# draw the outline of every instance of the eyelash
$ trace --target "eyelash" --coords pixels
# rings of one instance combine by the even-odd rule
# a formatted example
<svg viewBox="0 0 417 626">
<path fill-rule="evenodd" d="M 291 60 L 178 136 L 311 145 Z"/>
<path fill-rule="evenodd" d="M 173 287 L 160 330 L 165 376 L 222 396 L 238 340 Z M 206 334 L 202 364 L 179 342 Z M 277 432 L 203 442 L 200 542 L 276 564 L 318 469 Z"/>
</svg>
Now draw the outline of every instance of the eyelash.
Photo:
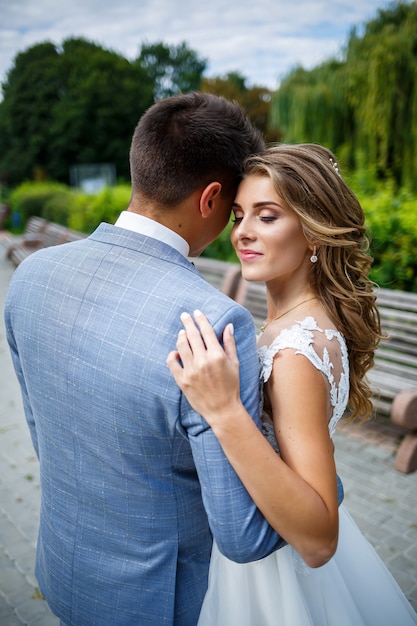
<svg viewBox="0 0 417 626">
<path fill-rule="evenodd" d="M 264 222 L 267 223 L 271 223 L 273 222 L 278 218 L 274 216 L 266 216 L 264 217 L 260 217 L 259 219 Z M 231 218 L 232 223 L 237 224 L 241 223 L 241 222 L 243 218 L 241 217 L 233 217 L 235 218 Z"/>
</svg>

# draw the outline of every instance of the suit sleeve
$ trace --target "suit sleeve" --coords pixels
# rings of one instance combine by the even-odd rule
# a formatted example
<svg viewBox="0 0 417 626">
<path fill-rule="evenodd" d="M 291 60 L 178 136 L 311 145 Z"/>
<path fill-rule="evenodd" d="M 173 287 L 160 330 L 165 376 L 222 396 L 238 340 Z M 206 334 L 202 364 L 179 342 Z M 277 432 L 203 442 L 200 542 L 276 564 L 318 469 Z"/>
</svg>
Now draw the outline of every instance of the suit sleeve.
<svg viewBox="0 0 417 626">
<path fill-rule="evenodd" d="M 283 541 L 269 525 L 255 505 L 236 473 L 227 460 L 213 432 L 203 418 L 194 412 L 183 395 L 182 400 L 182 424 L 187 431 L 201 485 L 203 501 L 208 517 L 211 530 L 221 552 L 230 559 L 239 562 L 248 562 L 260 559 L 283 545 Z M 220 337 L 226 324 L 233 321 L 240 365 L 240 384 L 242 403 L 260 428 L 259 369 L 255 330 L 252 318 L 244 309 L 236 306 L 214 324 L 216 333 Z"/>
<path fill-rule="evenodd" d="M 33 445 L 38 458 L 39 456 L 38 443 L 36 429 L 31 405 L 29 399 L 25 380 L 20 361 L 18 351 L 14 337 L 12 321 L 12 313 L 13 307 L 11 302 L 13 290 L 13 283 L 12 281 L 5 304 L 4 318 L 6 330 L 6 337 L 10 350 L 13 366 L 17 376 L 19 383 L 22 396 L 24 412 L 29 428 Z"/>
</svg>

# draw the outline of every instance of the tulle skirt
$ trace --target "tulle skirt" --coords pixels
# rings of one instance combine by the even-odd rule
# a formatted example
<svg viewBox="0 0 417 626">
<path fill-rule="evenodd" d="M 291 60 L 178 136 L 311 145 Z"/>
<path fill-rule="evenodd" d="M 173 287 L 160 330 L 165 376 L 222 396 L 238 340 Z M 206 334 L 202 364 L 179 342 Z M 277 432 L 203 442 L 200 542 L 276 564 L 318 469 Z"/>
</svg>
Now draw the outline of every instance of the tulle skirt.
<svg viewBox="0 0 417 626">
<path fill-rule="evenodd" d="M 236 564 L 222 555 L 214 543 L 209 574 L 209 585 L 197 626 L 417 626 L 417 615 L 394 579 L 371 545 L 365 538 L 345 508 L 340 506 L 340 515 L 338 548 L 333 558 L 324 567 L 313 569 L 307 567 L 292 547 L 287 546 L 259 561 L 247 564 Z"/>
</svg>

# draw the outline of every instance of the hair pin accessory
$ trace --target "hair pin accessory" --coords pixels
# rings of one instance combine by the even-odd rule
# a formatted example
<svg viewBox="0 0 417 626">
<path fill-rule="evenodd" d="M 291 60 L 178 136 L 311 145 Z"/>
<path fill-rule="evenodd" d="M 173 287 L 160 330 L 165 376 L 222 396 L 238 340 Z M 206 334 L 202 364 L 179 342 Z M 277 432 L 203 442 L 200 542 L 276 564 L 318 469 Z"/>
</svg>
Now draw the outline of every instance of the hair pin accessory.
<svg viewBox="0 0 417 626">
<path fill-rule="evenodd" d="M 329 159 L 331 164 L 332 164 L 333 169 L 335 170 L 336 174 L 340 176 L 339 170 L 338 163 L 336 162 L 330 157 Z"/>
</svg>

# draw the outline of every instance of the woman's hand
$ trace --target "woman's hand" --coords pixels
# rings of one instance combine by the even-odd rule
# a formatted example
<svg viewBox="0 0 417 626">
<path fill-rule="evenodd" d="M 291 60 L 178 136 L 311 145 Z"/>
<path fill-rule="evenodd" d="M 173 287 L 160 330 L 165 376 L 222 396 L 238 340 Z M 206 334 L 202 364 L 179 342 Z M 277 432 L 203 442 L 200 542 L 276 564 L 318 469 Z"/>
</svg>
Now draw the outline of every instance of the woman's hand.
<svg viewBox="0 0 417 626">
<path fill-rule="evenodd" d="M 205 418 L 213 428 L 228 414 L 232 415 L 236 408 L 241 405 L 239 393 L 239 362 L 237 356 L 232 324 L 227 325 L 223 334 L 224 350 L 221 346 L 211 325 L 205 316 L 199 311 L 195 311 L 194 315 L 198 328 L 192 317 L 186 312 L 180 316 L 185 329 L 180 331 L 177 340 L 177 351 L 172 351 L 168 356 L 166 362 L 176 382 L 194 409 Z"/>
</svg>

